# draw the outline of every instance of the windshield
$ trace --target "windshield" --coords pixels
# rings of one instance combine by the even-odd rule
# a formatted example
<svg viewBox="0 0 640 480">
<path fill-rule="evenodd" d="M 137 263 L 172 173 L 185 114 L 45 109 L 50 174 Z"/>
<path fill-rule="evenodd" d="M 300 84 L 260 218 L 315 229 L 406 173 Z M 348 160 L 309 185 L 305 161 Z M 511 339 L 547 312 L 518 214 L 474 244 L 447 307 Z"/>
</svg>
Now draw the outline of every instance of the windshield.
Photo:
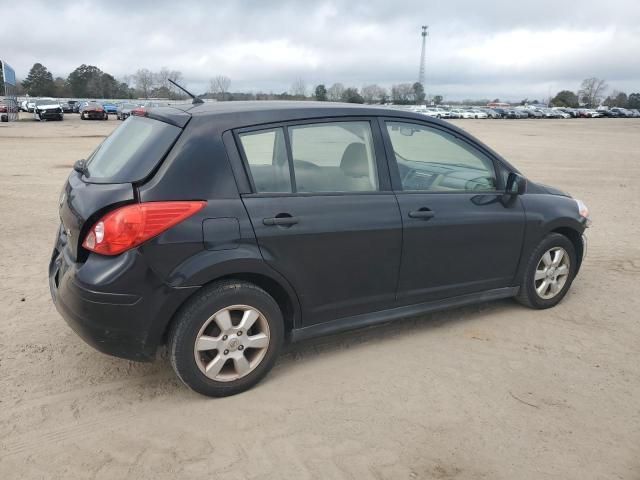
<svg viewBox="0 0 640 480">
<path fill-rule="evenodd" d="M 38 106 L 43 105 L 53 105 L 58 103 L 55 100 L 51 99 L 38 99 L 40 100 L 36 100 L 35 104 Z"/>
<path fill-rule="evenodd" d="M 122 183 L 139 181 L 145 178 L 163 158 L 180 134 L 181 129 L 163 122 L 143 117 L 132 117 L 118 128 L 100 145 L 88 159 L 85 174 L 89 182 L 98 183 Z"/>
<path fill-rule="evenodd" d="M 125 103 L 120 105 L 120 107 L 123 109 L 133 109 L 137 107 L 137 105 L 135 104 L 128 103 Z"/>
</svg>

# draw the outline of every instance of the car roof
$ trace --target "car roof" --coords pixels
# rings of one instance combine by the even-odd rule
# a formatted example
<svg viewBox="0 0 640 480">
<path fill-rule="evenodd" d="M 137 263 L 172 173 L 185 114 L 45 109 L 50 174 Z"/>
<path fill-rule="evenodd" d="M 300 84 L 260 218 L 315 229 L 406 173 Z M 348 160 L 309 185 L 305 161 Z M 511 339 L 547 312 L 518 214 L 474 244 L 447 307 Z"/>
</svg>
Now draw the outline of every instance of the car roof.
<svg viewBox="0 0 640 480">
<path fill-rule="evenodd" d="M 184 126 L 190 117 L 216 117 L 216 122 L 221 128 L 230 129 L 262 124 L 328 117 L 365 116 L 384 116 L 418 120 L 445 125 L 451 128 L 451 124 L 446 124 L 440 120 L 407 110 L 391 108 L 380 105 L 366 105 L 346 103 L 307 101 L 231 101 L 227 102 L 210 102 L 202 104 L 188 104 L 154 108 L 147 115 L 180 126 Z"/>
</svg>

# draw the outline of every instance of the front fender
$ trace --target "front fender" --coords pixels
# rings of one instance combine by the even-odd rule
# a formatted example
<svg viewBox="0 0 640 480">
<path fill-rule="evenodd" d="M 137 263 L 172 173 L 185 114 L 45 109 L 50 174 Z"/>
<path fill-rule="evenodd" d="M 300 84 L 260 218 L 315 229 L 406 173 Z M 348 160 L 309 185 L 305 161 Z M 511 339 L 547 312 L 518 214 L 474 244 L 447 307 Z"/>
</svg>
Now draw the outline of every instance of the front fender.
<svg viewBox="0 0 640 480">
<path fill-rule="evenodd" d="M 586 220 L 579 215 L 577 205 L 574 199 L 570 197 L 548 194 L 525 194 L 520 197 L 525 211 L 525 233 L 520 264 L 513 283 L 517 284 L 524 274 L 527 261 L 533 251 L 546 235 L 554 231 L 569 229 L 574 231 L 581 236 L 586 228 Z"/>
</svg>

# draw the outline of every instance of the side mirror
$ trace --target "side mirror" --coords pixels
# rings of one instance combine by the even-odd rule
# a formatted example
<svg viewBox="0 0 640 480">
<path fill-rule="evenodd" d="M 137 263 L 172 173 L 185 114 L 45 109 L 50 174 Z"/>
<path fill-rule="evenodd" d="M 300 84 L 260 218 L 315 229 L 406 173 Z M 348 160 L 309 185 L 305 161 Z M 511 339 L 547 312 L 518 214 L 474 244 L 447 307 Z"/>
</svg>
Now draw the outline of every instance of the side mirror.
<svg viewBox="0 0 640 480">
<path fill-rule="evenodd" d="M 518 174 L 511 172 L 513 173 L 509 173 L 506 184 L 505 193 L 512 195 L 523 195 L 526 191 L 526 187 L 527 183 L 525 178 Z"/>
</svg>

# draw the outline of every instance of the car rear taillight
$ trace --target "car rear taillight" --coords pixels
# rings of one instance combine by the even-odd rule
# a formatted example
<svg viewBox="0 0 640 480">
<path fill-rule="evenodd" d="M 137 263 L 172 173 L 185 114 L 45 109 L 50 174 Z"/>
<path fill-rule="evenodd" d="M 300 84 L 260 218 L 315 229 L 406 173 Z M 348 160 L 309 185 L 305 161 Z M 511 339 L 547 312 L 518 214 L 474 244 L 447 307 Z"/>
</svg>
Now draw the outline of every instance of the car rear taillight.
<svg viewBox="0 0 640 480">
<path fill-rule="evenodd" d="M 90 229 L 83 243 L 83 247 L 90 251 L 104 255 L 116 255 L 135 247 L 154 237 L 191 216 L 200 210 L 207 204 L 203 201 L 173 201 L 171 202 L 152 202 L 129 205 L 121 207 L 106 214 Z"/>
</svg>

